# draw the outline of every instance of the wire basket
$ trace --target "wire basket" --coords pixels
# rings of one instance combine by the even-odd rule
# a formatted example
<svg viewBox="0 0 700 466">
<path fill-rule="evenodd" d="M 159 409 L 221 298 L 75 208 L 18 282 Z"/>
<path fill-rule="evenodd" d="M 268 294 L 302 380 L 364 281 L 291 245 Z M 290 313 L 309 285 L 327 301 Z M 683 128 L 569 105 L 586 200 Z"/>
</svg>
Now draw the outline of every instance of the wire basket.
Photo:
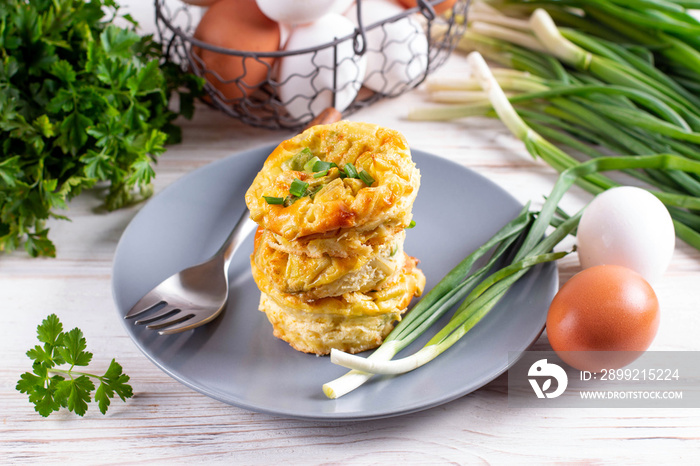
<svg viewBox="0 0 700 466">
<path fill-rule="evenodd" d="M 203 9 L 177 0 L 155 0 L 156 24 L 166 58 L 180 66 L 184 70 L 205 78 L 206 103 L 249 125 L 272 129 L 301 129 L 325 108 L 334 107 L 346 116 L 383 98 L 398 96 L 416 87 L 448 58 L 466 27 L 466 16 L 469 0 L 457 0 L 449 15 L 437 16 L 431 4 L 439 4 L 443 0 L 418 0 L 416 7 L 372 24 L 362 24 L 362 0 L 352 6 L 356 26 L 351 33 L 316 46 L 293 50 L 288 45 L 287 50 L 256 52 L 222 48 L 200 41 L 193 36 Z M 238 76 L 222 76 L 212 69 L 208 69 L 202 57 L 205 53 L 226 55 L 240 62 L 243 72 Z M 251 70 L 263 68 L 263 78 L 251 83 Z"/>
</svg>

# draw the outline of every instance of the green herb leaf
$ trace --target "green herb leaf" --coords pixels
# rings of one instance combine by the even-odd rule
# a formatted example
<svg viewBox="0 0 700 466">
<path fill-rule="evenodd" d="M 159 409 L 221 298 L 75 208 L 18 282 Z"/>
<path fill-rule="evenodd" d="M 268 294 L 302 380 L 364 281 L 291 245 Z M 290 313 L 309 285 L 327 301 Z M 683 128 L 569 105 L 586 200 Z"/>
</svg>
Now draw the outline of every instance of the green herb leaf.
<svg viewBox="0 0 700 466">
<path fill-rule="evenodd" d="M 52 65 L 51 69 L 51 73 L 59 79 L 65 83 L 73 83 L 76 79 L 77 76 L 75 71 L 69 62 L 65 60 L 59 60 Z"/>
<path fill-rule="evenodd" d="M 136 74 L 131 76 L 127 81 L 127 87 L 131 90 L 133 95 L 138 95 L 140 96 L 155 92 L 160 92 L 162 83 L 164 78 L 160 72 L 157 61 L 153 60 L 140 69 Z"/>
<path fill-rule="evenodd" d="M 111 393 L 115 392 L 120 398 L 123 401 L 133 396 L 132 387 L 127 383 L 131 378 L 123 372 L 122 366 L 113 359 L 102 380 L 102 384 L 106 386 L 105 390 L 109 389 L 110 397 L 112 397 Z"/>
<path fill-rule="evenodd" d="M 69 364 L 79 366 L 87 366 L 90 362 L 92 358 L 92 353 L 84 351 L 87 348 L 86 341 L 81 330 L 75 327 L 74 329 L 65 334 L 63 340 L 63 346 L 59 347 L 59 352 L 64 359 Z"/>
<path fill-rule="evenodd" d="M 74 366 L 87 366 L 92 358 L 92 353 L 86 351 L 86 341 L 81 330 L 76 328 L 66 333 L 62 331 L 62 325 L 54 313 L 45 319 L 37 328 L 37 337 L 44 345 L 38 345 L 26 352 L 27 356 L 33 360 L 32 371 L 23 373 L 15 386 L 17 390 L 28 395 L 29 401 L 35 405 L 35 410 L 45 417 L 63 407 L 81 416 L 87 411 L 95 385 L 93 379 L 100 382 L 94 398 L 98 403 L 100 411 L 105 414 L 115 393 L 123 401 L 133 396 L 132 386 L 128 385 L 129 377 L 123 373 L 122 368 L 113 358 L 104 376 L 74 371 Z M 67 369 L 62 369 L 56 366 L 67 363 L 71 366 Z"/>
<path fill-rule="evenodd" d="M 416 224 L 415 220 L 411 220 L 411 221 L 407 227 L 405 228 L 407 229 L 411 229 L 415 227 L 416 225 Z"/>
<path fill-rule="evenodd" d="M 51 367 L 55 364 L 50 346 L 46 344 L 47 348 L 37 345 L 35 347 L 27 351 L 26 354 L 30 359 L 32 359 L 46 367 Z"/>
<path fill-rule="evenodd" d="M 61 403 L 65 402 L 66 407 L 80 416 L 84 415 L 88 408 L 88 404 L 91 400 L 90 393 L 95 389 L 94 384 L 86 375 L 81 375 L 76 378 L 67 379 L 56 383 L 56 389 L 54 393 L 55 399 Z"/>
<path fill-rule="evenodd" d="M 71 114 L 67 116 L 59 126 L 59 131 L 60 135 L 57 142 L 64 151 L 73 155 L 77 155 L 78 151 L 82 149 L 88 138 L 87 129 L 94 123 L 91 119 L 75 110 Z"/>
<path fill-rule="evenodd" d="M 35 409 L 41 416 L 48 417 L 53 412 L 58 411 L 62 405 L 58 400 L 54 398 L 54 387 L 49 388 L 37 387 L 34 392 L 30 396 L 30 401 L 35 404 Z"/>
<path fill-rule="evenodd" d="M 105 414 L 108 408 L 111 403 L 111 399 L 114 395 L 114 391 L 106 384 L 103 381 L 98 387 L 95 393 L 95 399 L 98 403 L 98 406 L 102 414 Z"/>
<path fill-rule="evenodd" d="M 194 98 L 203 94 L 203 79 L 183 72 L 178 65 L 163 60 L 162 47 L 149 36 L 140 37 L 129 23 L 124 28 L 112 22 L 119 18 L 117 4 L 112 0 L 70 1 L 25 0 L 0 7 L 0 187 L 0 252 L 16 250 L 23 245 L 30 256 L 54 256 L 55 248 L 44 225 L 48 218 L 66 218 L 57 211 L 66 208 L 67 200 L 99 181 L 106 181 L 105 207 L 112 209 L 133 203 L 151 195 L 155 158 L 163 152 L 165 143 L 177 141 L 179 133 L 173 122 L 178 115 L 169 108 L 169 99 L 176 92 L 180 97 L 181 111 L 187 118 L 192 116 Z"/>
<path fill-rule="evenodd" d="M 122 58 L 127 59 L 131 57 L 133 53 L 132 48 L 141 38 L 134 32 L 128 29 L 124 29 L 114 25 L 109 25 L 102 33 L 100 36 L 102 47 L 108 57 Z"/>
<path fill-rule="evenodd" d="M 55 126 L 52 124 L 47 115 L 43 114 L 45 115 L 41 115 L 34 120 L 33 125 L 37 130 L 42 137 L 48 138 L 52 137 L 56 134 L 55 131 Z"/>
<path fill-rule="evenodd" d="M 55 256 L 55 248 L 52 242 L 47 238 L 48 228 L 35 232 L 37 233 L 28 233 L 25 242 L 24 247 L 28 254 L 32 257 L 44 256 L 51 257 Z"/>
<path fill-rule="evenodd" d="M 32 373 L 26 372 L 20 376 L 20 380 L 17 382 L 16 389 L 22 393 L 31 393 L 35 391 L 35 387 L 40 385 L 42 381 L 40 377 Z"/>
<path fill-rule="evenodd" d="M 62 340 L 63 328 L 62 324 L 56 315 L 57 314 L 48 315 L 37 328 L 37 337 L 39 341 L 53 346 L 62 344 Z"/>
</svg>

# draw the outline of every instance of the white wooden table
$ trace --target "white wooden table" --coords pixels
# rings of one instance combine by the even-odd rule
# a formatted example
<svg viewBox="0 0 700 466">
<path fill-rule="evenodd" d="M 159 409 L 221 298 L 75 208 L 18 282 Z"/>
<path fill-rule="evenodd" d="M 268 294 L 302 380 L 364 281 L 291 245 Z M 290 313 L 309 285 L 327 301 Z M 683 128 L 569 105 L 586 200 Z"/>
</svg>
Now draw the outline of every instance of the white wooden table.
<svg viewBox="0 0 700 466">
<path fill-rule="evenodd" d="M 439 407 L 402 417 L 362 422 L 316 422 L 279 418 L 226 405 L 186 388 L 156 368 L 134 345 L 120 324 L 111 296 L 111 262 L 120 235 L 141 206 L 110 213 L 99 212 L 99 191 L 93 190 L 72 201 L 68 213 L 72 221 L 50 222 L 51 236 L 57 245 L 56 259 L 31 259 L 20 253 L 0 256 L 0 404 L 0 463 L 40 464 L 73 461 L 80 463 L 183 463 L 304 464 L 487 463 L 572 462 L 622 464 L 632 462 L 653 464 L 696 463 L 700 457 L 700 409 L 514 409 L 507 406 L 507 381 L 503 375 L 476 392 Z M 497 121 L 478 119 L 448 123 L 418 123 L 403 119 L 409 108 L 424 101 L 420 89 L 397 99 L 384 101 L 353 115 L 351 119 L 377 123 L 402 131 L 413 148 L 425 150 L 459 162 L 498 183 L 522 202 L 539 202 L 550 190 L 556 178 L 554 170 L 531 158 Z M 14 389 L 20 374 L 31 367 L 25 352 L 35 344 L 35 326 L 49 313 L 57 313 L 67 328 L 80 327 L 84 332 L 97 369 L 104 368 L 114 356 L 132 378 L 135 396 L 126 403 L 116 400 L 104 417 L 93 404 L 84 419 L 63 411 L 44 419 L 36 413 L 25 397 Z M 184 141 L 170 148 L 159 160 L 155 183 L 156 193 L 194 169 L 237 152 L 282 140 L 291 134 L 250 128 L 202 106 L 192 122 L 183 121 Z M 655 287 L 663 309 L 660 329 L 651 350 L 700 350 L 700 314 L 699 310 L 700 254 L 680 241 L 667 274 Z M 592 198 L 575 187 L 564 199 L 564 207 L 573 212 Z M 561 284 L 580 269 L 575 254 L 559 264 Z M 544 334 L 534 348 L 550 349 Z M 451 65 L 459 66 L 460 57 L 453 57 Z"/>
</svg>

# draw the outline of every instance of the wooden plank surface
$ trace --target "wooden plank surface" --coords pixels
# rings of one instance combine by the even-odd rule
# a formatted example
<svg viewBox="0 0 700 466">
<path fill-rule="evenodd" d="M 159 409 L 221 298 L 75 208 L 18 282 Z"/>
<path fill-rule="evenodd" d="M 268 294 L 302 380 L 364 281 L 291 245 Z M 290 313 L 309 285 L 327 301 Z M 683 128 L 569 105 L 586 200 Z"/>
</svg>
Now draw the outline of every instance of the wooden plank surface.
<svg viewBox="0 0 700 466">
<path fill-rule="evenodd" d="M 164 463 L 321 464 L 466 463 L 501 464 L 550 462 L 600 464 L 694 464 L 700 457 L 700 409 L 514 409 L 507 405 L 507 380 L 504 375 L 476 392 L 442 406 L 402 417 L 364 422 L 317 422 L 286 419 L 228 406 L 186 388 L 159 370 L 139 352 L 121 327 L 111 297 L 111 262 L 120 235 L 141 206 L 110 213 L 98 211 L 100 191 L 94 190 L 72 201 L 68 214 L 72 222 L 52 222 L 49 226 L 58 251 L 57 259 L 28 259 L 21 252 L 0 257 L 0 294 L 1 300 L 0 353 L 5 360 L 0 365 L 0 463 L 37 464 L 67 462 L 117 464 L 147 462 Z M 131 377 L 136 396 L 126 403 L 114 402 L 105 417 L 93 405 L 84 419 L 63 411 L 44 420 L 14 387 L 20 374 L 31 367 L 25 351 L 34 345 L 36 325 L 49 313 L 57 313 L 67 328 L 82 327 L 98 368 L 114 355 Z M 404 117 L 410 107 L 424 102 L 421 90 L 399 98 L 383 101 L 350 117 L 377 123 L 403 131 L 412 147 L 447 157 L 475 170 L 510 191 L 518 200 L 540 202 L 557 177 L 551 168 L 531 158 L 497 121 L 479 119 L 446 123 L 407 122 Z M 183 121 L 184 141 L 163 154 L 157 166 L 156 189 L 157 193 L 190 171 L 236 152 L 282 140 L 291 134 L 249 128 L 205 107 L 198 107 L 194 121 Z M 700 350 L 700 315 L 699 309 L 700 253 L 679 242 L 669 271 L 655 288 L 662 305 L 662 323 L 652 350 Z M 564 206 L 573 212 L 590 200 L 590 196 L 575 187 L 564 200 Z M 561 284 L 579 269 L 575 256 L 563 260 L 559 268 Z M 549 349 L 546 337 L 542 335 L 535 348 Z"/>
</svg>

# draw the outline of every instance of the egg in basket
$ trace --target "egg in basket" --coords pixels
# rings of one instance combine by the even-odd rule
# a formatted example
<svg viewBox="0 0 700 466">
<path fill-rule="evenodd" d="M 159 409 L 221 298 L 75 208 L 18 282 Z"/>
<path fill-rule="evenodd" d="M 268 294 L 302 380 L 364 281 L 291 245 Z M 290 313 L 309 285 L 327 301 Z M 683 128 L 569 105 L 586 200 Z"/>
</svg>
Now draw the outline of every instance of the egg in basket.
<svg viewBox="0 0 700 466">
<path fill-rule="evenodd" d="M 157 28 L 166 58 L 206 79 L 207 103 L 250 125 L 274 129 L 301 129 L 325 108 L 333 107 L 347 115 L 384 97 L 395 97 L 419 85 L 427 75 L 444 62 L 464 30 L 468 0 L 185 0 L 155 0 Z"/>
</svg>

